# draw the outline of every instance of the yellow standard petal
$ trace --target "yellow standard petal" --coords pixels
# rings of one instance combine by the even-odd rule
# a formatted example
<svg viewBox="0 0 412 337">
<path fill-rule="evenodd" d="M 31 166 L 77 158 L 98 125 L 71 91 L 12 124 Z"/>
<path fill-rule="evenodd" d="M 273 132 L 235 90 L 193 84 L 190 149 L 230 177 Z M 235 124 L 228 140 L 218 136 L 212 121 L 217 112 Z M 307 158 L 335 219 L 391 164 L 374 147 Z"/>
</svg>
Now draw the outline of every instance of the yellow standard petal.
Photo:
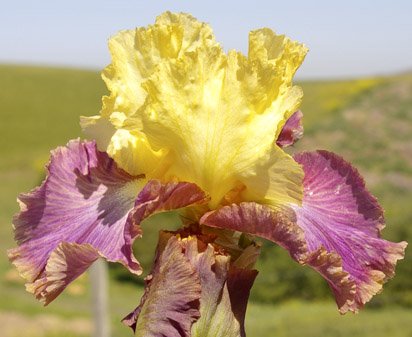
<svg viewBox="0 0 412 337">
<path fill-rule="evenodd" d="M 121 32 L 109 41 L 112 63 L 102 73 L 111 95 L 103 97 L 103 106 L 100 116 L 82 118 L 82 125 L 87 135 L 97 140 L 99 149 L 106 151 L 126 172 L 169 180 L 176 179 L 195 183 L 211 195 L 211 207 L 215 207 L 224 200 L 229 201 L 235 194 L 243 200 L 256 200 L 274 205 L 290 202 L 300 203 L 302 195 L 302 169 L 275 144 L 278 135 L 287 118 L 298 109 L 302 96 L 301 88 L 292 85 L 293 76 L 306 54 L 306 48 L 284 36 L 277 35 L 267 28 L 251 32 L 249 39 L 249 52 L 247 57 L 235 51 L 224 53 L 215 39 L 209 26 L 186 14 L 174 14 L 167 12 L 158 17 L 154 25 L 139 29 Z"/>
<path fill-rule="evenodd" d="M 107 152 L 117 163 L 120 167 L 132 174 L 144 174 L 155 178 L 164 168 L 159 169 L 159 163 L 166 163 L 167 149 L 154 151 L 147 141 L 145 134 L 141 132 L 141 121 L 135 114 L 145 101 L 148 93 L 142 88 L 142 84 L 156 69 L 159 64 L 168 60 L 178 58 L 184 53 L 198 48 L 216 44 L 211 28 L 207 25 L 199 22 L 188 14 L 175 14 L 167 12 L 157 18 L 156 23 L 146 28 L 122 31 L 110 39 L 109 47 L 113 62 L 103 71 L 102 76 L 110 92 L 109 96 L 103 97 L 103 106 L 99 116 L 81 117 L 81 125 L 86 135 L 91 138 L 96 139 L 99 149 Z M 123 124 L 127 118 L 133 118 L 133 126 L 126 130 Z"/>
<path fill-rule="evenodd" d="M 277 36 L 269 30 L 251 32 L 249 58 L 231 50 L 227 56 L 218 45 L 210 47 L 205 53 L 203 49 L 198 49 L 181 57 L 159 64 L 157 71 L 142 85 L 148 93 L 148 99 L 138 113 L 143 123 L 143 131 L 154 149 L 168 148 L 173 157 L 173 162 L 168 174 L 179 179 L 194 182 L 211 195 L 211 206 L 215 207 L 228 192 L 240 183 L 244 184 L 250 190 L 245 192 L 245 198 L 255 197 L 275 205 L 286 202 L 300 202 L 302 191 L 301 185 L 303 176 L 301 168 L 279 148 L 274 145 L 278 134 L 285 121 L 299 106 L 302 96 L 300 88 L 292 86 L 291 81 L 294 73 L 302 61 L 306 52 L 306 48 L 283 37 Z"/>
</svg>

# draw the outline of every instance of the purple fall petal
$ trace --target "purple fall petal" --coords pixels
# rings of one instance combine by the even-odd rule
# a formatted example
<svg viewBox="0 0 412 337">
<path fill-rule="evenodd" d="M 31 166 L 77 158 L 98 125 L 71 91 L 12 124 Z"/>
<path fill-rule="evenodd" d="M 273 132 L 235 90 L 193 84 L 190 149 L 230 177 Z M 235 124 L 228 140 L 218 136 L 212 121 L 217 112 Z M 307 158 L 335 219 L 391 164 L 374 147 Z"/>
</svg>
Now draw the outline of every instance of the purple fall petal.
<svg viewBox="0 0 412 337">
<path fill-rule="evenodd" d="M 123 263 L 132 273 L 139 274 L 142 269 L 132 253 L 132 244 L 135 238 L 141 236 L 140 222 L 146 217 L 155 212 L 188 206 L 192 203 L 201 202 L 207 198 L 195 185 L 186 183 L 172 183 L 162 184 L 157 181 L 151 181 L 143 189 L 144 177 L 133 177 L 117 167 L 115 163 L 106 153 L 98 151 L 94 142 L 82 142 L 75 140 L 54 151 L 48 166 L 49 175 L 40 187 L 27 194 L 20 197 L 21 212 L 14 217 L 15 237 L 19 247 L 9 250 L 8 256 L 28 283 L 26 288 L 35 294 L 37 298 L 47 304 L 52 300 L 74 279 L 78 276 L 99 256 L 105 257 L 108 261 Z M 68 247 L 65 243 L 76 244 Z M 77 258 L 79 265 L 74 262 Z M 60 262 L 56 264 L 58 256 Z"/>
<path fill-rule="evenodd" d="M 286 122 L 281 131 L 276 142 L 277 145 L 281 147 L 285 147 L 293 145 L 296 142 L 303 136 L 303 130 L 302 119 L 303 115 L 301 111 L 296 111 Z"/>
<path fill-rule="evenodd" d="M 304 231 L 308 249 L 311 253 L 322 249 L 331 254 L 335 254 L 340 257 L 343 270 L 348 274 L 348 279 L 352 284 L 352 292 L 341 292 L 341 287 L 328 279 L 341 312 L 356 311 L 381 290 L 383 283 L 393 276 L 397 260 L 403 259 L 406 242 L 395 243 L 380 239 L 380 231 L 384 226 L 383 212 L 376 199 L 366 190 L 364 181 L 356 170 L 347 162 L 335 154 L 325 151 L 297 154 L 294 159 L 302 165 L 305 173 L 303 203 L 301 207 L 293 206 L 295 210 L 298 224 Z"/>
<path fill-rule="evenodd" d="M 134 202 L 139 189 L 139 177 L 133 177 L 118 168 L 114 162 L 105 153 L 97 151 L 95 143 L 72 140 L 64 147 L 57 148 L 52 154 L 48 169 L 49 174 L 41 186 L 31 192 L 20 197 L 21 212 L 14 217 L 15 236 L 18 246 L 8 252 L 9 258 L 28 282 L 27 289 L 34 291 L 35 296 L 47 304 L 55 297 L 56 289 L 49 293 L 47 289 L 53 288 L 50 283 L 53 278 L 48 270 L 56 270 L 53 262 L 58 254 L 64 255 L 64 246 L 58 246 L 63 242 L 77 243 L 83 249 L 70 249 L 70 258 L 88 261 L 88 265 L 83 267 L 83 270 L 95 260 L 99 254 L 109 260 L 122 263 L 135 273 L 139 273 L 140 266 L 133 256 L 130 247 L 126 247 L 124 229 L 129 211 L 133 208 Z M 70 281 L 78 274 L 77 268 L 71 269 L 74 264 L 67 262 L 65 280 Z M 90 259 L 90 247 L 95 248 L 95 259 Z M 49 284 L 45 289 L 38 284 Z M 84 249 L 87 245 L 89 251 L 85 254 Z M 67 285 L 56 281 L 63 288 Z"/>
<path fill-rule="evenodd" d="M 383 283 L 393 276 L 396 261 L 403 258 L 406 242 L 394 243 L 379 238 L 380 230 L 384 227 L 382 210 L 375 199 L 366 189 L 363 180 L 355 169 L 341 158 L 329 152 L 319 151 L 317 152 L 300 154 L 295 157 L 296 161 L 302 165 L 305 173 L 304 184 L 304 196 L 302 205 L 288 205 L 292 208 L 274 209 L 254 203 L 233 204 L 205 214 L 199 222 L 205 225 L 229 229 L 256 235 L 272 241 L 287 249 L 292 257 L 300 263 L 309 265 L 325 277 L 334 293 L 340 312 L 356 311 L 381 290 Z"/>
</svg>

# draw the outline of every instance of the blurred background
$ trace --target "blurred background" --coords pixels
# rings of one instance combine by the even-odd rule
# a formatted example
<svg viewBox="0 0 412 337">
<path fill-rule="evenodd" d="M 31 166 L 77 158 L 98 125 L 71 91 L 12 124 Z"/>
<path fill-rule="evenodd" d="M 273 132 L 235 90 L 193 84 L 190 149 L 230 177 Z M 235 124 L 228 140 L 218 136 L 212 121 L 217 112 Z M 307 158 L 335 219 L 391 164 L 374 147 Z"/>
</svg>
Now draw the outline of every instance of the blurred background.
<svg viewBox="0 0 412 337">
<path fill-rule="evenodd" d="M 303 104 L 305 136 L 291 151 L 325 149 L 338 152 L 357 166 L 364 177 L 370 190 L 377 196 L 386 211 L 387 228 L 382 232 L 385 239 L 412 242 L 412 19 L 412 1 L 296 1 L 292 2 L 266 1 L 165 1 L 159 2 L 94 0 L 63 2 L 45 0 L 41 2 L 15 1 L 2 4 L 0 15 L 0 242 L 3 252 L 0 256 L 0 318 L 1 336 L 90 336 L 93 330 L 91 307 L 90 281 L 88 273 L 74 283 L 46 309 L 24 290 L 24 283 L 6 259 L 5 250 L 14 246 L 11 222 L 12 216 L 18 209 L 16 198 L 19 192 L 28 191 L 44 179 L 44 167 L 51 149 L 81 135 L 78 123 L 79 115 L 97 115 L 106 89 L 98 72 L 110 61 L 106 39 L 118 31 L 152 23 L 157 15 L 166 10 L 190 12 L 200 20 L 209 22 L 225 49 L 237 49 L 246 53 L 248 31 L 265 26 L 305 43 L 311 49 L 295 80 L 303 87 L 305 95 Z M 246 323 L 248 336 L 375 336 L 412 336 L 412 251 L 408 248 L 405 260 L 399 263 L 396 277 L 386 285 L 382 294 L 375 297 L 360 314 L 340 316 L 325 281 L 317 274 L 294 263 L 285 251 L 265 242 L 258 268 L 260 272 L 252 292 Z M 118 321 L 138 305 L 142 291 L 142 278 L 132 277 L 120 266 L 109 266 L 109 301 L 112 336 L 132 336 L 131 332 Z M 151 224 L 144 226 L 145 236 L 135 244 L 136 254 L 147 272 L 150 268 L 158 230 L 175 226 L 177 220 L 174 214 L 163 214 L 150 220 Z"/>
</svg>

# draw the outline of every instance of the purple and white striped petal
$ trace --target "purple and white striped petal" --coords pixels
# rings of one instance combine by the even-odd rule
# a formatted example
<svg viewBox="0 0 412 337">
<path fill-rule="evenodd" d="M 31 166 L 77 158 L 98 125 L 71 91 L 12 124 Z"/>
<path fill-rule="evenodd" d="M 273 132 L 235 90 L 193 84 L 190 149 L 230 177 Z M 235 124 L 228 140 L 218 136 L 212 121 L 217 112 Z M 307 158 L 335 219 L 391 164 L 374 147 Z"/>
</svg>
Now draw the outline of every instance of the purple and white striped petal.
<svg viewBox="0 0 412 337">
<path fill-rule="evenodd" d="M 81 142 L 75 139 L 65 147 L 61 147 L 53 152 L 48 168 L 49 173 L 46 179 L 40 187 L 25 195 L 20 196 L 21 212 L 14 217 L 15 238 L 19 246 L 8 251 L 9 258 L 28 282 L 27 289 L 35 294 L 37 298 L 47 304 L 57 296 L 67 285 L 84 271 L 100 256 L 112 262 L 120 262 L 135 274 L 141 274 L 141 269 L 132 252 L 132 244 L 135 238 L 141 236 L 140 222 L 154 212 L 187 206 L 194 202 L 202 202 L 206 198 L 203 192 L 193 184 L 183 183 L 171 183 L 163 185 L 156 181 L 150 182 L 143 188 L 146 181 L 143 176 L 133 177 L 117 167 L 115 162 L 105 153 L 98 151 L 94 142 Z M 132 220 L 131 209 L 140 214 L 140 218 Z M 195 195 L 183 195 L 189 190 Z M 152 191 L 151 195 L 146 194 L 148 190 Z M 152 206 L 147 210 L 148 205 Z"/>
<path fill-rule="evenodd" d="M 292 115 L 286 122 L 281 131 L 276 142 L 277 145 L 281 147 L 285 147 L 293 145 L 296 142 L 303 136 L 303 129 L 302 120 L 303 116 L 302 112 L 298 110 L 294 113 Z"/>
<path fill-rule="evenodd" d="M 355 169 L 341 158 L 326 151 L 296 155 L 295 160 L 302 165 L 305 173 L 304 184 L 304 196 L 302 206 L 290 205 L 291 208 L 275 209 L 253 203 L 234 204 L 205 214 L 200 222 L 208 226 L 226 228 L 259 236 L 277 243 L 288 250 L 292 257 L 300 263 L 309 265 L 325 277 L 334 293 L 340 312 L 356 311 L 380 291 L 384 282 L 393 275 L 396 261 L 403 258 L 406 242 L 394 243 L 379 238 L 379 232 L 383 227 L 383 218 L 382 211 L 376 200 L 366 189 L 363 180 Z"/>
</svg>

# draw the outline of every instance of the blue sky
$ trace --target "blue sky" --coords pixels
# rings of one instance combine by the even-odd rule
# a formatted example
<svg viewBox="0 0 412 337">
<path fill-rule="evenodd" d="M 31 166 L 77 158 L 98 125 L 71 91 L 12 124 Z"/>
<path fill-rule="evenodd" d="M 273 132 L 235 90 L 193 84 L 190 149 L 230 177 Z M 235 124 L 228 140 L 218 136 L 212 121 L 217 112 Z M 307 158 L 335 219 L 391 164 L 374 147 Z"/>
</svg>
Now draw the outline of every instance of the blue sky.
<svg viewBox="0 0 412 337">
<path fill-rule="evenodd" d="M 107 39 L 121 29 L 128 29 L 152 23 L 157 15 L 166 10 L 189 12 L 200 20 L 211 24 L 218 39 L 226 49 L 239 49 L 246 53 L 248 32 L 258 27 L 267 27 L 306 44 L 311 49 L 297 76 L 301 78 L 327 78 L 354 77 L 381 74 L 388 74 L 412 69 L 412 1 L 404 0 L 383 1 L 379 0 L 311 1 L 258 1 L 228 1 L 220 0 L 198 1 L 82 0 L 62 1 L 54 0 L 28 1 L 10 0 L 3 3 L 0 13 L 0 63 L 25 63 L 100 69 L 110 62 L 107 46 Z"/>
</svg>

